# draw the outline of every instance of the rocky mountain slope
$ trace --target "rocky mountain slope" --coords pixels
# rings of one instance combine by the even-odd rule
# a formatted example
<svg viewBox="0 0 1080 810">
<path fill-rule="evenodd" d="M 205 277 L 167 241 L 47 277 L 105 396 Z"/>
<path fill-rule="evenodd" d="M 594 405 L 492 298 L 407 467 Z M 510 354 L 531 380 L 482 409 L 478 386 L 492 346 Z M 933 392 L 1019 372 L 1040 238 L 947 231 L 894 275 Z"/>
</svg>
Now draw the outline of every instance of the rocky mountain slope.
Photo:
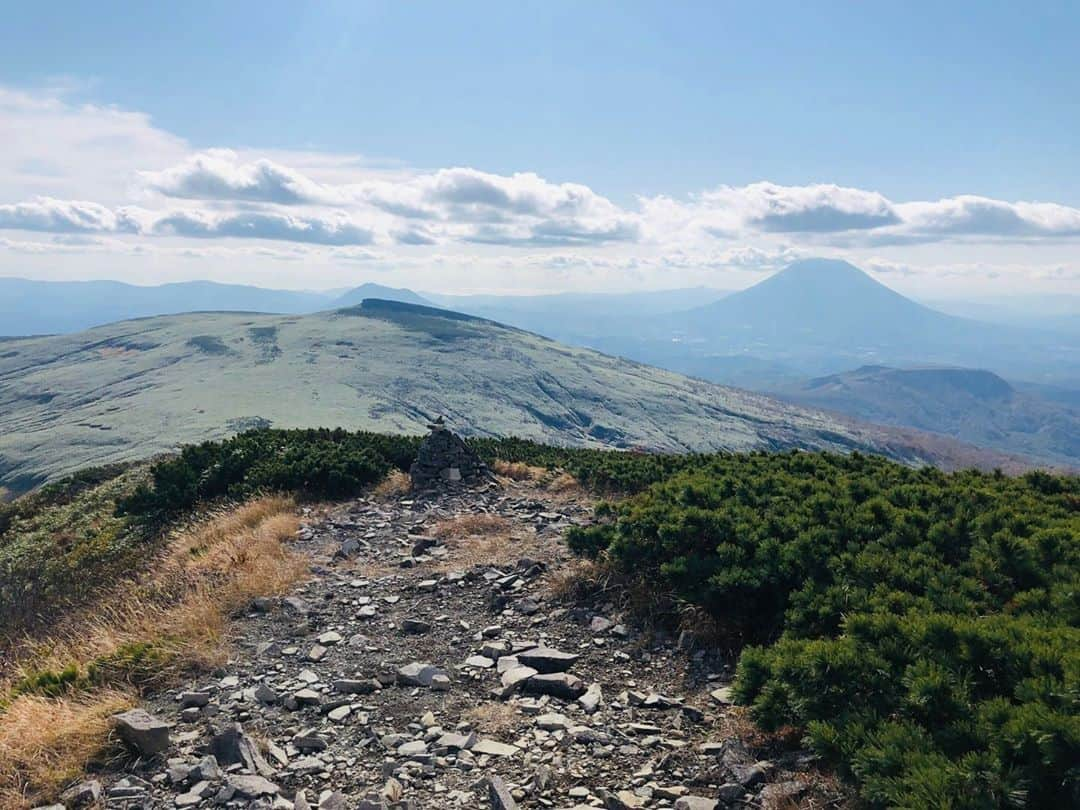
<svg viewBox="0 0 1080 810">
<path fill-rule="evenodd" d="M 679 451 L 770 448 L 863 449 L 907 460 L 967 464 L 974 462 L 966 449 L 959 463 L 947 447 L 924 448 L 917 440 L 743 391 L 721 387 L 583 349 L 570 348 L 535 335 L 455 313 L 398 303 L 368 300 L 362 307 L 304 316 L 202 313 L 128 321 L 72 335 L 7 341 L 0 344 L 0 485 L 16 491 L 92 464 L 143 458 L 178 446 L 262 425 L 281 427 L 330 426 L 416 434 L 438 413 L 466 435 L 514 435 L 565 444 Z"/>
<path fill-rule="evenodd" d="M 1080 466 L 1080 413 L 1072 407 L 1017 390 L 1005 380 L 989 371 L 951 368 L 894 368 L 882 366 L 866 366 L 850 372 L 817 378 L 789 391 L 790 397 L 803 404 L 836 410 L 876 423 L 907 426 L 948 435 L 971 443 L 1040 458 L 1051 463 Z"/>
<path fill-rule="evenodd" d="M 568 526 L 590 521 L 588 502 L 530 483 L 393 497 L 365 497 L 309 518 L 297 545 L 312 562 L 312 578 L 283 599 L 259 599 L 234 628 L 235 653 L 220 674 L 191 679 L 120 718 L 120 733 L 141 756 L 134 764 L 101 774 L 69 791 L 152 808 L 207 807 L 230 801 L 253 807 L 423 810 L 427 808 L 666 808 L 706 810 L 730 806 L 841 806 L 843 797 L 825 786 L 809 752 L 789 749 L 778 756 L 742 741 L 728 686 L 734 672 L 720 654 L 693 649 L 692 637 L 646 636 L 612 604 L 561 600 L 557 584 L 571 563 L 560 535 Z"/>
</svg>

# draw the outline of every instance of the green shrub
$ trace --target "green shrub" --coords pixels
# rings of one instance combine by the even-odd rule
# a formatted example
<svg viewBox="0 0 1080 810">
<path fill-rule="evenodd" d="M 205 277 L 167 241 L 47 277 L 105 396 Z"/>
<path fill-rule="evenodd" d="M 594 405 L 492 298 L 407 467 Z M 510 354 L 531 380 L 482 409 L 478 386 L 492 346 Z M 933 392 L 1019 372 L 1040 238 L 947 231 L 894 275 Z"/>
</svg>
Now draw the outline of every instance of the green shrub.
<svg viewBox="0 0 1080 810">
<path fill-rule="evenodd" d="M 242 499 L 262 491 L 293 492 L 307 497 L 336 499 L 355 495 L 365 486 L 379 480 L 392 468 L 407 469 L 417 452 L 419 439 L 340 430 L 279 430 L 261 429 L 243 433 L 221 442 L 209 442 L 185 447 L 179 455 L 156 464 L 152 470 L 152 484 L 142 487 L 119 504 L 120 512 L 159 520 L 191 508 L 199 501 L 222 497 Z"/>
<path fill-rule="evenodd" d="M 708 458 L 608 510 L 595 527 L 571 529 L 567 540 L 576 551 L 591 556 L 606 554 L 613 566 L 707 610 L 744 648 L 739 662 L 735 693 L 765 728 L 803 727 L 811 744 L 859 786 L 862 797 L 875 806 L 923 808 L 1077 806 L 1080 794 L 1080 479 L 1035 473 L 1020 478 L 908 468 L 875 457 L 790 453 Z"/>
<path fill-rule="evenodd" d="M 141 468 L 105 468 L 88 471 L 43 488 L 7 505 L 6 517 L 0 526 L 0 645 L 37 623 L 47 621 L 54 613 L 80 602 L 101 587 L 127 574 L 148 556 L 147 545 L 151 538 L 125 518 L 115 515 L 116 502 L 130 494 L 147 473 Z"/>
</svg>

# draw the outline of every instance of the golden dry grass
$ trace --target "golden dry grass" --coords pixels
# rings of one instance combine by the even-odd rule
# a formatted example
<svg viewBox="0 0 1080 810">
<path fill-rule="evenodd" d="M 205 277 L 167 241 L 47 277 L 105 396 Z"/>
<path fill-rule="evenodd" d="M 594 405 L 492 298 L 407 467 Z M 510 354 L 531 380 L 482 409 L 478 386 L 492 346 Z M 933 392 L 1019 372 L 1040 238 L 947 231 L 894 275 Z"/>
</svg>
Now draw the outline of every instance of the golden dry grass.
<svg viewBox="0 0 1080 810">
<path fill-rule="evenodd" d="M 181 671 L 206 670 L 227 660 L 229 619 L 258 596 L 281 595 L 307 573 L 307 563 L 287 546 L 299 527 L 292 500 L 268 496 L 174 534 L 160 558 L 139 581 L 126 583 L 57 627 L 50 638 L 24 644 L 18 652 L 19 659 L 7 682 L 8 688 L 20 676 L 44 670 L 59 671 L 74 664 L 84 674 L 93 662 L 106 681 L 85 692 L 51 700 L 27 693 L 16 697 L 0 716 L 0 807 L 21 807 L 24 799 L 48 800 L 102 748 L 108 735 L 108 716 L 131 703 L 135 688 L 155 684 Z M 150 645 L 154 655 L 141 661 L 137 670 L 124 669 L 125 650 Z M 41 761 L 41 767 L 24 767 L 28 754 Z"/>
<path fill-rule="evenodd" d="M 376 497 L 383 499 L 390 499 L 407 493 L 411 490 L 412 484 L 411 477 L 405 472 L 398 470 L 394 470 L 389 473 L 381 482 L 374 487 L 372 494 Z"/>
<path fill-rule="evenodd" d="M 549 473 L 545 468 L 529 465 L 523 462 L 512 462 L 496 459 L 491 463 L 491 469 L 497 475 L 515 481 L 539 481 Z"/>
<path fill-rule="evenodd" d="M 536 556 L 541 550 L 536 536 L 527 532 L 514 531 L 512 521 L 505 517 L 483 513 L 476 513 L 457 517 L 439 522 L 433 528 L 433 534 L 443 540 L 447 553 L 435 566 L 436 571 L 463 570 L 478 565 L 502 566 L 512 564 L 526 556 Z"/>
<path fill-rule="evenodd" d="M 582 492 L 581 485 L 575 477 L 565 472 L 555 474 L 546 484 L 545 488 L 550 492 L 558 494 L 570 495 L 572 494 L 576 495 Z"/>
<path fill-rule="evenodd" d="M 0 717 L 0 807 L 13 809 L 33 806 L 36 802 L 48 800 L 53 792 L 82 775 L 88 762 L 101 758 L 108 751 L 111 716 L 134 705 L 134 695 L 109 689 L 75 699 L 56 700 L 32 696 L 19 697 Z"/>
<path fill-rule="evenodd" d="M 600 561 L 578 558 L 574 558 L 548 575 L 547 582 L 549 592 L 555 600 L 569 602 L 582 602 L 592 599 L 610 588 L 613 578 L 610 568 Z"/>
<path fill-rule="evenodd" d="M 495 736 L 505 736 L 514 729 L 517 723 L 516 711 L 511 704 L 495 701 L 489 701 L 475 706 L 463 714 L 462 719 L 473 726 L 473 728 L 483 733 Z"/>
<path fill-rule="evenodd" d="M 469 537 L 487 536 L 508 534 L 513 523 L 506 517 L 484 513 L 471 513 L 440 521 L 433 526 L 432 534 L 441 539 L 457 539 Z"/>
<path fill-rule="evenodd" d="M 20 669 L 60 669 L 74 662 L 83 664 L 111 654 L 127 644 L 153 640 L 183 667 L 209 667 L 222 663 L 226 657 L 228 617 L 248 604 L 255 597 L 282 594 L 305 573 L 306 563 L 287 546 L 299 527 L 292 500 L 268 496 L 173 535 L 159 561 L 139 581 L 124 584 L 57 626 L 49 637 L 27 644 L 19 658 Z"/>
</svg>

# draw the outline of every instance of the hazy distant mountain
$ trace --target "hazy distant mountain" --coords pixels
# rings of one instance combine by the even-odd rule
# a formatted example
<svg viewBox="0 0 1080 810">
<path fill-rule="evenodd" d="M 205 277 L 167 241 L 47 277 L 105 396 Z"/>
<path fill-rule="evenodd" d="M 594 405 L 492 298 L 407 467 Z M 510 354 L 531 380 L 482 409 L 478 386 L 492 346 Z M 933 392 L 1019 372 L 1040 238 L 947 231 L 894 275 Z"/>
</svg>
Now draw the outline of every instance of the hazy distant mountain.
<svg viewBox="0 0 1080 810">
<path fill-rule="evenodd" d="M 1058 331 L 1063 333 L 1080 334 L 1080 295 L 1061 294 L 1051 295 L 1031 295 L 1019 294 L 1006 297 L 976 297 L 969 299 L 945 299 L 926 302 L 931 306 L 949 314 L 990 322 L 1036 329 Z"/>
<path fill-rule="evenodd" d="M 0 277 L 0 336 L 19 336 L 69 333 L 128 319 L 189 312 L 229 311 L 281 314 L 300 314 L 355 305 L 368 297 L 419 304 L 430 303 L 412 291 L 369 283 L 344 291 L 322 292 L 278 290 L 245 285 L 222 284 L 208 281 L 196 281 L 150 286 L 142 286 L 113 281 L 52 282 Z"/>
<path fill-rule="evenodd" d="M 980 330 L 980 324 L 940 313 L 908 299 L 876 281 L 856 267 L 844 261 L 813 259 L 797 262 L 756 285 L 711 304 L 683 313 L 679 323 L 688 334 L 728 340 L 740 344 L 786 345 L 790 349 L 803 345 L 875 348 L 912 340 L 924 340 L 931 334 L 934 340 L 965 338 Z"/>
<path fill-rule="evenodd" d="M 853 371 L 813 379 L 787 392 L 789 398 L 801 403 L 836 410 L 871 422 L 912 427 L 944 434 L 978 445 L 1038 458 L 1051 463 L 1080 466 L 1080 409 L 1017 390 L 1004 379 L 988 371 L 953 368 L 893 368 L 881 366 L 866 366 Z"/>
<path fill-rule="evenodd" d="M 198 281 L 151 286 L 139 286 L 113 281 L 48 282 L 13 278 L 0 278 L 0 336 L 67 333 L 130 318 L 198 311 L 250 311 L 280 313 L 312 312 L 330 305 L 328 298 L 320 293 L 267 289 L 250 286 Z"/>
<path fill-rule="evenodd" d="M 506 313 L 544 313 L 557 314 L 572 311 L 585 315 L 608 314 L 620 314 L 630 316 L 651 315 L 682 311 L 717 300 L 731 293 L 727 291 L 706 287 L 687 288 L 619 293 L 566 293 L 535 295 L 450 295 L 424 293 L 428 298 L 440 305 L 461 312 L 484 311 Z"/>
<path fill-rule="evenodd" d="M 920 439 L 739 390 L 722 387 L 577 348 L 470 316 L 395 302 L 368 300 L 362 306 L 339 311 L 287 316 L 234 313 L 199 313 L 128 321 L 71 335 L 0 342 L 0 485 L 16 490 L 91 464 L 146 457 L 183 443 L 223 436 L 251 426 L 336 426 L 419 433 L 435 414 L 445 414 L 452 425 L 468 435 L 515 435 L 566 444 L 675 450 L 822 448 L 838 450 L 863 449 L 907 460 L 958 464 L 987 463 L 989 457 L 948 442 L 925 446 Z"/>
<path fill-rule="evenodd" d="M 834 372 L 864 364 L 912 365 L 930 364 L 988 368 L 1011 377 L 1047 383 L 1070 383 L 1080 380 L 1080 343 L 1075 336 L 988 323 L 947 315 L 917 303 L 884 286 L 846 261 L 815 259 L 797 262 L 759 284 L 702 307 L 639 324 L 638 338 L 626 341 L 623 354 L 654 362 L 658 347 L 684 365 L 691 357 L 708 370 L 711 358 L 717 371 L 703 376 L 725 382 L 724 369 L 731 357 L 740 357 L 801 371 L 803 376 Z M 679 344 L 680 352 L 673 352 L 672 343 Z"/>
<path fill-rule="evenodd" d="M 684 310 L 720 299 L 728 292 L 704 287 L 689 288 L 623 293 L 568 293 L 541 295 L 443 295 L 424 293 L 427 297 L 440 306 L 486 318 L 532 331 L 560 341 L 601 349 L 609 338 L 615 338 L 617 347 L 622 336 L 636 334 L 641 319 L 659 316 Z"/>
<path fill-rule="evenodd" d="M 379 299 L 420 305 L 433 306 L 432 302 L 406 288 L 395 288 L 373 283 L 366 283 L 350 290 L 332 301 L 328 308 L 344 308 L 360 304 L 366 299 Z"/>
</svg>

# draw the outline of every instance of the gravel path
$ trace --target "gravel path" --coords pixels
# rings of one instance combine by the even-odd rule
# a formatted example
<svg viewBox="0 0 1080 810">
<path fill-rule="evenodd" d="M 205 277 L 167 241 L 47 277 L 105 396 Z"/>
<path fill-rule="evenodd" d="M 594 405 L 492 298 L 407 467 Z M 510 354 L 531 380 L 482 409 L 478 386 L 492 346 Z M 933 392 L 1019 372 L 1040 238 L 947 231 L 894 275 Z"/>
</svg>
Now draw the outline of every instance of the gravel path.
<svg viewBox="0 0 1080 810">
<path fill-rule="evenodd" d="M 589 522 L 592 503 L 581 495 L 550 492 L 537 484 L 511 483 L 427 494 L 365 498 L 307 515 L 296 547 L 312 559 L 312 577 L 283 600 L 259 600 L 238 620 L 236 654 L 223 671 L 146 702 L 148 713 L 170 727 L 127 729 L 132 744 L 151 746 L 149 734 L 168 735 L 168 749 L 100 779 L 101 797 L 108 807 L 416 808 L 611 808 L 822 807 L 839 801 L 822 790 L 808 754 L 797 751 L 763 761 L 731 733 L 738 725 L 725 701 L 730 668 L 674 639 L 643 635 L 610 604 L 576 605 L 554 597 L 573 559 L 560 539 L 567 526 Z"/>
</svg>

